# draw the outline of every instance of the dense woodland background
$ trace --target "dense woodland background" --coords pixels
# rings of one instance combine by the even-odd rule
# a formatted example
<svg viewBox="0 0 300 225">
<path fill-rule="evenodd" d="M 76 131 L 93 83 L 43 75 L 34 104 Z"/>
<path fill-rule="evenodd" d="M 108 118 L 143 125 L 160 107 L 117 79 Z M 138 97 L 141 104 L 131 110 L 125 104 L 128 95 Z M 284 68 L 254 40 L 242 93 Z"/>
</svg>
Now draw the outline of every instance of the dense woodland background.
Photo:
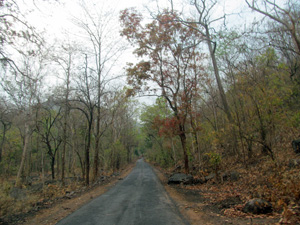
<svg viewBox="0 0 300 225">
<path fill-rule="evenodd" d="M 0 174 L 3 186 L 2 199 L 10 198 L 8 194 L 12 187 L 26 188 L 35 177 L 44 182 L 48 180 L 59 180 L 62 186 L 67 185 L 70 178 L 83 179 L 86 186 L 105 174 L 117 171 L 140 156 L 165 168 L 175 168 L 199 177 L 211 171 L 225 171 L 231 168 L 243 168 L 250 173 L 266 177 L 273 192 L 264 193 L 264 197 L 278 204 L 278 208 L 300 200 L 299 171 L 290 170 L 287 163 L 298 158 L 293 152 L 291 141 L 299 139 L 300 115 L 300 6 L 297 0 L 277 1 L 245 1 L 242 6 L 252 12 L 246 15 L 242 11 L 223 14 L 216 0 L 168 1 L 164 7 L 150 7 L 142 12 L 132 8 L 118 12 L 101 9 L 80 0 L 81 17 L 73 17 L 72 23 L 77 30 L 75 35 L 69 33 L 54 41 L 48 41 L 48 34 L 26 20 L 32 9 L 23 12 L 23 3 L 1 0 L 0 31 L 1 35 L 0 56 L 1 63 L 0 120 Z M 140 96 L 157 97 L 154 104 L 141 104 L 138 100 Z M 128 60 L 127 51 L 130 43 L 138 60 Z M 120 67 L 120 60 L 128 62 L 124 69 Z M 120 26 L 110 23 L 118 17 Z M 252 22 L 241 24 L 245 16 Z M 49 6 L 63 3 L 48 1 Z M 119 28 L 117 36 L 111 31 Z"/>
</svg>

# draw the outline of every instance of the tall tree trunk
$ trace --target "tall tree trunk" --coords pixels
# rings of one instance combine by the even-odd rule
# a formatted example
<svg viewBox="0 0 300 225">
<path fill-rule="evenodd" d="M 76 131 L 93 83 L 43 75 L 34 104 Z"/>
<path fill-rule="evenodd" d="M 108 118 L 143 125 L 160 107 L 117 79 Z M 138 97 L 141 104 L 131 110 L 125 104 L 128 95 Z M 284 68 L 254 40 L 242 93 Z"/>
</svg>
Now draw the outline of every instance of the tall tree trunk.
<svg viewBox="0 0 300 225">
<path fill-rule="evenodd" d="M 61 179 L 63 187 L 65 184 L 65 180 L 64 182 L 65 176 L 65 160 L 67 144 L 67 122 L 69 114 L 69 109 L 67 105 L 66 106 L 66 111 L 64 116 L 63 133 L 63 147 L 62 151 L 61 168 Z M 66 104 L 68 104 L 67 102 Z"/>
<path fill-rule="evenodd" d="M 174 163 L 175 167 L 177 165 L 177 161 L 175 149 L 174 144 L 173 137 L 169 138 L 171 139 L 172 150 L 173 154 Z"/>
<path fill-rule="evenodd" d="M 79 161 L 82 174 L 82 179 L 85 180 L 85 166 L 82 158 L 79 152 L 77 151 L 75 151 L 78 157 Z"/>
<path fill-rule="evenodd" d="M 2 154 L 5 141 L 6 137 L 7 125 L 6 123 L 2 122 L 3 126 L 3 133 L 1 142 L 0 147 L 0 163 L 2 160 Z"/>
<path fill-rule="evenodd" d="M 57 152 L 56 159 L 56 176 L 59 177 L 60 173 L 60 152 Z M 55 158 L 55 153 L 54 156 Z"/>
<path fill-rule="evenodd" d="M 96 131 L 95 150 L 94 159 L 93 174 L 93 178 L 94 180 L 97 179 L 99 167 L 99 159 L 100 131 L 101 110 L 101 84 L 102 66 L 104 65 L 101 65 L 102 61 L 102 45 L 101 40 L 98 44 L 98 53 L 94 56 L 96 56 L 97 68 L 97 75 L 98 73 L 97 82 L 97 110 L 96 127 Z"/>
<path fill-rule="evenodd" d="M 73 147 L 71 147 L 68 152 L 68 175 L 70 176 L 73 167 L 74 161 L 74 156 Z"/>
<path fill-rule="evenodd" d="M 44 186 L 45 179 L 45 175 L 44 160 L 44 154 L 42 150 L 41 153 L 41 165 L 42 169 L 41 167 L 42 173 L 42 182 Z"/>
<path fill-rule="evenodd" d="M 92 125 L 93 119 L 92 113 L 91 111 L 90 120 L 88 126 L 87 143 L 85 153 L 85 165 L 86 163 L 85 167 L 86 171 L 85 169 L 85 183 L 88 187 L 89 183 L 89 179 L 90 165 L 90 154 L 91 138 Z"/>
<path fill-rule="evenodd" d="M 184 157 L 184 163 L 185 173 L 188 174 L 189 172 L 189 162 L 187 150 L 186 143 L 186 138 L 185 129 L 184 125 L 179 124 L 181 125 L 179 125 L 180 134 L 179 134 L 182 146 Z"/>
<path fill-rule="evenodd" d="M 69 58 L 67 71 L 66 72 L 67 78 L 66 83 L 67 85 L 65 99 L 65 112 L 64 116 L 63 133 L 63 146 L 62 153 L 61 178 L 62 184 L 64 187 L 65 183 L 64 181 L 65 175 L 65 161 L 67 142 L 67 131 L 69 112 L 69 98 L 70 80 L 70 64 L 72 60 L 71 54 L 69 54 Z"/>
<path fill-rule="evenodd" d="M 213 47 L 208 25 L 205 25 L 205 29 L 207 41 L 208 46 L 212 62 L 214 70 L 215 77 L 217 82 L 219 92 L 224 110 L 226 114 L 228 121 L 233 125 L 234 122 L 232 117 L 231 112 L 227 99 L 222 83 L 220 78 L 219 71 L 216 58 L 215 55 L 215 45 L 213 49 Z M 231 129 L 231 130 L 233 137 L 233 152 L 239 154 L 237 143 L 236 131 L 234 126 L 232 126 Z"/>
<path fill-rule="evenodd" d="M 210 55 L 212 62 L 214 70 L 215 77 L 217 82 L 219 92 L 224 110 L 226 114 L 229 121 L 232 122 L 232 117 L 230 112 L 230 108 L 228 104 L 227 98 L 220 78 L 219 71 L 215 55 L 215 46 L 213 49 L 212 42 L 209 30 L 208 25 L 205 25 L 205 29 L 207 41 L 207 44 L 209 49 Z"/>
<path fill-rule="evenodd" d="M 51 170 L 52 180 L 56 179 L 55 178 L 55 167 L 54 169 L 55 165 L 55 157 L 51 157 Z"/>
<path fill-rule="evenodd" d="M 31 148 L 28 148 L 27 153 L 26 159 L 28 160 L 25 160 L 24 172 L 25 172 L 24 174 L 27 181 L 28 176 L 29 177 L 32 170 L 32 167 L 34 162 L 32 162 L 32 155 Z M 32 144 L 32 140 L 28 140 L 30 141 L 28 142 Z"/>
<path fill-rule="evenodd" d="M 15 185 L 16 187 L 20 187 L 21 185 L 21 176 L 23 172 L 28 148 L 29 136 L 29 126 L 28 122 L 25 122 L 25 130 L 23 146 L 22 155 L 20 166 L 18 171 Z"/>
<path fill-rule="evenodd" d="M 63 134 L 63 144 L 62 155 L 61 164 L 62 162 L 61 169 L 61 178 L 62 186 L 66 185 L 65 184 L 65 163 L 66 147 L 66 143 L 67 145 L 66 141 L 67 137 L 66 136 L 66 126 L 67 128 L 66 120 L 64 121 Z"/>
<path fill-rule="evenodd" d="M 274 156 L 273 152 L 271 148 L 267 142 L 267 130 L 264 124 L 264 121 L 262 117 L 261 112 L 259 108 L 259 106 L 254 97 L 250 96 L 255 106 L 255 107 L 259 121 L 259 131 L 261 138 L 262 149 L 262 153 L 268 155 L 274 160 Z"/>
<path fill-rule="evenodd" d="M 97 115 L 96 128 L 96 132 L 95 149 L 93 171 L 93 178 L 94 182 L 96 180 L 98 176 L 99 166 L 99 158 L 100 140 L 100 105 L 98 105 L 97 110 Z M 99 101 L 98 103 L 100 103 Z"/>
</svg>

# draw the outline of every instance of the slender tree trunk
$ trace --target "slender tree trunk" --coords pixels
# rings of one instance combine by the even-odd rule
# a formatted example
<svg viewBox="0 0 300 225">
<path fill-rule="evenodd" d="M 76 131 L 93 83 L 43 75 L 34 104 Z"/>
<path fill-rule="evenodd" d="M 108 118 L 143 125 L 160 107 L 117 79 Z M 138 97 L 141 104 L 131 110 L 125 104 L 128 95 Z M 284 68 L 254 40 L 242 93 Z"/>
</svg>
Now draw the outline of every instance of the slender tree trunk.
<svg viewBox="0 0 300 225">
<path fill-rule="evenodd" d="M 62 163 L 61 167 L 62 170 L 61 177 L 63 187 L 65 184 L 64 180 L 65 176 L 65 161 L 67 142 L 67 131 L 69 112 L 69 98 L 70 80 L 70 64 L 72 60 L 71 54 L 69 54 L 69 58 L 67 72 L 66 71 L 67 78 L 66 83 L 67 85 L 65 99 L 65 112 L 64 116 L 63 133 L 63 140 L 62 159 Z"/>
<path fill-rule="evenodd" d="M 98 105 L 97 110 L 97 115 L 96 128 L 96 132 L 95 149 L 93 171 L 93 177 L 94 181 L 96 180 L 98 176 L 99 166 L 99 157 L 100 139 L 100 105 Z"/>
<path fill-rule="evenodd" d="M 62 186 L 66 185 L 65 184 L 65 162 L 66 146 L 66 142 L 64 141 L 63 145 L 62 153 L 62 157 L 61 161 L 62 165 L 61 166 L 61 176 Z M 64 137 L 64 140 L 65 140 L 66 137 L 64 135 L 63 139 Z"/>
<path fill-rule="evenodd" d="M 79 161 L 82 174 L 82 179 L 85 180 L 85 166 L 82 158 L 79 152 L 77 150 L 76 153 L 78 157 Z"/>
<path fill-rule="evenodd" d="M 212 42 L 208 26 L 206 25 L 205 27 L 207 42 L 214 70 L 215 77 L 217 82 L 219 92 L 224 109 L 225 112 L 229 121 L 232 122 L 232 120 L 233 120 L 230 112 L 230 108 L 228 104 L 228 103 L 223 86 L 220 78 L 219 71 L 216 58 L 215 55 L 215 50 L 212 45 Z"/>
<path fill-rule="evenodd" d="M 25 160 L 25 167 L 24 172 L 25 170 L 25 175 L 26 181 L 28 177 L 29 177 L 32 170 L 32 167 L 34 162 L 32 162 L 32 155 L 31 148 L 28 148 L 27 146 L 28 151 L 27 149 L 27 154 L 26 159 L 28 160 Z M 31 140 L 27 141 L 32 144 Z"/>
<path fill-rule="evenodd" d="M 127 146 L 127 163 L 130 163 L 131 161 L 131 153 L 130 146 Z"/>
<path fill-rule="evenodd" d="M 74 155 L 73 148 L 70 148 L 68 152 L 68 176 L 70 176 L 73 166 L 74 160 Z"/>
<path fill-rule="evenodd" d="M 60 174 L 60 152 L 57 152 L 56 159 L 56 174 L 58 178 Z M 55 158 L 55 155 L 54 156 Z"/>
<path fill-rule="evenodd" d="M 62 172 L 61 170 L 61 176 L 62 186 L 66 185 L 65 184 L 65 180 L 64 182 L 65 176 L 65 162 L 66 148 L 67 140 L 66 142 L 67 137 L 66 133 L 67 127 L 67 117 L 65 114 L 63 129 L 63 145 L 62 154 L 62 158 L 61 162 L 62 162 L 61 168 Z"/>
<path fill-rule="evenodd" d="M 63 144 L 62 155 L 61 164 L 62 162 L 61 169 L 61 179 L 63 187 L 65 184 L 65 180 L 64 182 L 65 176 L 65 159 L 67 143 L 67 127 L 68 113 L 69 115 L 68 110 L 68 109 L 66 109 L 67 112 L 65 112 L 63 128 Z M 67 105 L 66 107 L 68 107 Z"/>
<path fill-rule="evenodd" d="M 16 187 L 20 187 L 21 185 L 21 176 L 23 172 L 28 148 L 29 136 L 29 125 L 26 121 L 25 123 L 25 130 L 24 139 L 22 155 L 20 166 L 18 171 L 15 185 Z"/>
<path fill-rule="evenodd" d="M 50 163 L 51 167 L 51 170 L 52 180 L 56 179 L 55 178 L 55 158 L 53 155 L 51 158 L 51 165 Z"/>
<path fill-rule="evenodd" d="M 190 120 L 191 126 L 193 131 L 192 136 L 195 142 L 196 149 L 195 153 L 197 153 L 201 150 L 199 150 L 199 146 L 197 136 L 197 130 L 194 123 L 193 124 L 193 119 L 191 111 L 190 113 L 190 118 L 191 116 Z M 192 141 L 193 147 L 194 149 L 194 145 Z"/>
<path fill-rule="evenodd" d="M 42 182 L 44 185 L 45 179 L 45 175 L 44 160 L 44 155 L 42 150 L 41 152 L 41 165 L 42 169 L 41 167 L 42 173 Z"/>
<path fill-rule="evenodd" d="M 185 173 L 188 174 L 189 172 L 189 162 L 187 150 L 186 143 L 186 138 L 185 129 L 184 125 L 179 125 L 180 134 L 179 134 L 183 150 L 184 158 L 184 163 Z"/>
<path fill-rule="evenodd" d="M 87 142 L 85 154 L 85 167 L 86 165 L 85 169 L 86 167 L 85 174 L 85 182 L 88 187 L 89 183 L 89 179 L 90 165 L 90 151 L 91 141 L 91 137 L 92 125 L 93 117 L 94 116 L 90 115 L 90 120 L 88 126 Z"/>
<path fill-rule="evenodd" d="M 216 58 L 215 55 L 215 46 L 213 49 L 211 37 L 209 31 L 208 25 L 205 26 L 205 27 L 207 42 L 211 58 L 214 70 L 215 77 L 217 82 L 218 88 L 222 103 L 225 112 L 228 120 L 231 124 L 234 124 L 233 118 L 232 117 L 231 112 L 227 99 L 222 83 L 220 78 L 219 71 Z M 234 127 L 234 125 L 231 129 L 233 136 L 233 152 L 240 154 L 239 153 L 237 143 L 236 131 Z"/>
<path fill-rule="evenodd" d="M 93 173 L 93 178 L 94 180 L 97 179 L 99 167 L 99 155 L 100 135 L 100 129 L 101 111 L 101 107 L 100 109 L 101 103 L 101 84 L 102 66 L 102 45 L 101 41 L 100 41 L 97 46 L 98 53 L 97 50 L 95 56 L 95 57 L 97 65 L 97 107 L 96 129 L 96 133 L 95 148 L 94 160 Z"/>
<path fill-rule="evenodd" d="M 169 138 L 171 139 L 172 150 L 173 154 L 174 164 L 176 167 L 177 163 L 176 154 L 174 144 L 173 137 Z"/>
<path fill-rule="evenodd" d="M 261 112 L 257 103 L 254 98 L 255 97 L 250 96 L 255 106 L 257 114 L 259 121 L 259 126 L 260 130 L 259 131 L 261 137 L 262 143 L 261 141 L 262 147 L 262 153 L 268 155 L 274 160 L 274 156 L 273 152 L 271 148 L 267 142 L 267 131 L 262 117 Z"/>
<path fill-rule="evenodd" d="M 3 133 L 1 142 L 0 147 L 0 163 L 2 160 L 2 154 L 5 141 L 6 138 L 7 124 L 3 123 Z"/>
<path fill-rule="evenodd" d="M 246 139 L 248 154 L 248 159 L 252 159 L 253 155 L 253 148 L 252 150 L 253 141 L 251 137 L 250 139 Z"/>
</svg>

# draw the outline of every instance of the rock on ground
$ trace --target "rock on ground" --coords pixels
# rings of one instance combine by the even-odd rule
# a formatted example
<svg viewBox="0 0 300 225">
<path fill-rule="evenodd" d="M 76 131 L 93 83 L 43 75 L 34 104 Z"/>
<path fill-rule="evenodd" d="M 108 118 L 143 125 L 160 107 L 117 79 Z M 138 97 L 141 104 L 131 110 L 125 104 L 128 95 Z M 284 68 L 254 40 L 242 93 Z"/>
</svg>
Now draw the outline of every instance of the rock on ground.
<svg viewBox="0 0 300 225">
<path fill-rule="evenodd" d="M 168 183 L 169 184 L 181 184 L 181 183 L 185 184 L 189 184 L 193 183 L 193 177 L 192 175 L 188 175 L 181 173 L 176 173 L 178 174 L 174 174 L 169 178 Z"/>
<path fill-rule="evenodd" d="M 265 200 L 261 199 L 252 199 L 246 203 L 244 209 L 243 207 L 243 212 L 247 213 L 260 214 L 264 214 L 271 213 L 272 211 L 272 204 L 269 202 Z"/>
</svg>

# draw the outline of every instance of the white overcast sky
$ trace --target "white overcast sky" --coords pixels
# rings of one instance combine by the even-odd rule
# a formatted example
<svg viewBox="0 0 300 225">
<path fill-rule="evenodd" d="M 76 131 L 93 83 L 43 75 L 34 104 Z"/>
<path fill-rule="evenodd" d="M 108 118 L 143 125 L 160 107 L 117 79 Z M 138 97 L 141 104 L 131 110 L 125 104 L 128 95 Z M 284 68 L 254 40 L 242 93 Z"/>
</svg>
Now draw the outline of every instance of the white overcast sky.
<svg viewBox="0 0 300 225">
<path fill-rule="evenodd" d="M 19 7 L 23 7 L 28 10 L 32 9 L 32 11 L 27 14 L 28 21 L 40 30 L 45 30 L 47 40 L 55 42 L 56 39 L 61 39 L 65 41 L 67 32 L 70 39 L 76 33 L 76 29 L 74 25 L 71 21 L 73 17 L 81 18 L 82 10 L 78 4 L 81 0 L 22 0 Z M 115 24 L 118 26 L 119 12 L 120 10 L 131 7 L 136 7 L 139 11 L 144 12 L 146 17 L 149 17 L 146 7 L 154 9 L 157 7 L 157 3 L 160 8 L 164 8 L 164 6 L 169 5 L 167 0 L 88 0 L 84 0 L 87 4 L 92 6 L 92 9 L 96 11 L 101 10 L 110 10 L 114 9 L 115 15 L 113 18 Z M 239 23 L 245 23 L 245 21 L 251 17 L 251 21 L 254 17 L 249 15 L 250 10 L 246 6 L 244 0 L 220 0 L 220 4 L 216 10 L 214 10 L 215 18 L 224 15 L 224 11 L 227 14 L 235 13 L 235 16 L 228 17 L 227 22 L 233 25 L 239 25 Z M 124 67 L 126 63 L 125 61 L 135 61 L 133 56 L 126 55 L 125 57 L 121 58 L 122 61 L 119 68 Z M 175 4 L 177 1 L 179 10 L 183 9 L 185 12 L 189 8 L 181 2 L 188 1 L 189 0 L 174 0 Z M 238 15 L 242 10 L 244 14 L 242 16 Z M 119 30 L 116 28 L 116 35 L 119 35 Z M 248 12 L 247 15 L 244 13 Z"/>
<path fill-rule="evenodd" d="M 34 9 L 28 16 L 30 22 L 40 28 L 45 29 L 51 34 L 59 35 L 72 26 L 70 19 L 73 16 L 78 16 L 80 13 L 80 8 L 78 5 L 79 0 L 25 0 L 21 4 L 27 5 L 25 7 Z M 99 8 L 114 9 L 116 13 L 116 24 L 118 21 L 118 12 L 123 9 L 131 7 L 136 7 L 138 10 L 146 12 L 145 6 L 150 7 L 156 7 L 156 0 L 84 0 L 89 4 L 95 4 Z M 242 11 L 245 13 L 246 11 L 250 11 L 246 6 L 244 0 L 221 0 L 218 8 L 215 12 L 215 16 L 223 15 L 223 9 L 227 14 L 234 13 L 236 14 Z M 242 16 L 237 21 L 236 16 L 232 21 L 235 23 L 247 20 L 248 16 Z M 159 7 L 162 7 L 168 5 L 168 0 L 158 0 Z M 173 2 L 183 2 L 185 1 L 179 0 Z M 183 7 L 188 8 L 184 5 L 183 3 Z M 229 17 L 229 21 L 232 17 Z"/>
<path fill-rule="evenodd" d="M 56 34 L 60 34 L 66 30 L 73 26 L 71 20 L 72 16 L 78 17 L 81 11 L 82 11 L 78 3 L 81 0 L 52 0 L 44 1 L 40 0 L 30 1 L 26 1 L 24 0 L 23 4 L 25 4 L 26 8 L 30 8 L 34 9 L 28 16 L 31 23 L 40 28 L 45 28 L 49 33 Z M 89 0 L 85 0 L 86 3 L 90 5 L 96 5 L 95 9 L 103 10 L 103 8 L 109 10 L 114 9 L 116 13 L 116 23 L 118 19 L 118 13 L 119 11 L 128 7 L 137 7 L 142 10 L 144 4 L 148 2 L 148 0 L 95 0 L 97 1 Z"/>
</svg>

